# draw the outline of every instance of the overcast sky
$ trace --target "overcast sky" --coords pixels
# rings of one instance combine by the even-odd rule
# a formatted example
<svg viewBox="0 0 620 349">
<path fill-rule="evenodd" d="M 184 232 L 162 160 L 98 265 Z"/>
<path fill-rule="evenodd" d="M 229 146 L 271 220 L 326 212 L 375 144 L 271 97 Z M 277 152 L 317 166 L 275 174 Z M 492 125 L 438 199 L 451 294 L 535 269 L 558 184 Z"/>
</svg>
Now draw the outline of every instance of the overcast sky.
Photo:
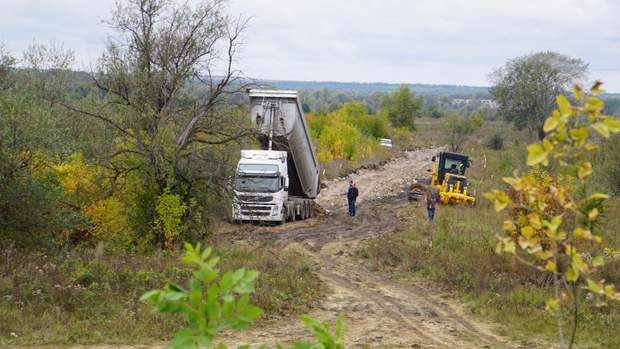
<svg viewBox="0 0 620 349">
<path fill-rule="evenodd" d="M 620 93 L 620 1 L 608 0 L 388 0 L 230 0 L 229 13 L 253 17 L 244 37 L 245 44 L 239 66 L 249 77 L 289 80 L 309 80 L 429 83 L 475 85 L 489 85 L 488 74 L 510 58 L 543 50 L 551 50 L 583 59 L 590 64 L 590 79 L 602 79 L 608 91 Z M 75 52 L 78 68 L 88 69 L 101 53 L 110 31 L 101 21 L 108 18 L 114 0 L 3 0 L 0 15 L 0 38 L 14 54 L 18 54 L 34 41 L 41 43 L 61 43 Z"/>
</svg>

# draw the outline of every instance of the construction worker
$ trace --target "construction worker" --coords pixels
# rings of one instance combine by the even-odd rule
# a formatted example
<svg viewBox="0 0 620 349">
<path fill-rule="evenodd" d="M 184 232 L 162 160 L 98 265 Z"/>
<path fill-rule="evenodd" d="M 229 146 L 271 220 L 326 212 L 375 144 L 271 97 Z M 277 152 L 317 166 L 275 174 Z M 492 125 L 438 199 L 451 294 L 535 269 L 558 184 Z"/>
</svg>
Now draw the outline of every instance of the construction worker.
<svg viewBox="0 0 620 349">
<path fill-rule="evenodd" d="M 434 218 L 437 200 L 436 201 L 436 197 L 432 191 L 433 190 L 429 190 L 427 193 L 427 204 L 428 218 L 431 223 L 434 221 Z"/>
<path fill-rule="evenodd" d="M 355 206 L 356 198 L 358 197 L 359 193 L 359 192 L 352 180 L 349 184 L 349 190 L 348 188 L 347 194 L 349 213 L 350 216 L 355 216 L 356 212 L 355 210 Z"/>
</svg>

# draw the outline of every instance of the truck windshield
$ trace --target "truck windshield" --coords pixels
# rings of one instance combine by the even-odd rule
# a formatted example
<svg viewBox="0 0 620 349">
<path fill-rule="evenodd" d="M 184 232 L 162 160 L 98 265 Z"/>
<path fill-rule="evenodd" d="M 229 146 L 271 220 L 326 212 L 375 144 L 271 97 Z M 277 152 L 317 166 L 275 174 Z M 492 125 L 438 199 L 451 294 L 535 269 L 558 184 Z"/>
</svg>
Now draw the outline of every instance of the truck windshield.
<svg viewBox="0 0 620 349">
<path fill-rule="evenodd" d="M 278 177 L 254 176 L 242 175 L 237 175 L 235 183 L 235 187 L 236 191 L 247 192 L 276 192 L 280 190 L 280 178 Z"/>
<path fill-rule="evenodd" d="M 252 173 L 269 174 L 267 173 L 276 175 L 278 171 L 278 166 L 271 164 L 240 164 L 238 170 L 238 171 L 247 175 L 251 175 Z"/>
</svg>

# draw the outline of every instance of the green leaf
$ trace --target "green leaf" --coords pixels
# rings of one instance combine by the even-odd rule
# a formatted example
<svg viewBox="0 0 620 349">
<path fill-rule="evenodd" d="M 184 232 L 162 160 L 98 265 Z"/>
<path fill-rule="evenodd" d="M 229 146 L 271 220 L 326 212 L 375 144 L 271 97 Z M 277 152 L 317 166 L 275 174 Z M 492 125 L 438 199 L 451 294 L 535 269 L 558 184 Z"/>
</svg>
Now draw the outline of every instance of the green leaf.
<svg viewBox="0 0 620 349">
<path fill-rule="evenodd" d="M 553 130 L 559 125 L 561 118 L 559 117 L 549 116 L 545 121 L 543 128 L 544 132 L 548 132 L 547 133 Z"/>
<path fill-rule="evenodd" d="M 334 333 L 337 340 L 343 338 L 343 330 L 344 314 L 341 312 L 338 317 L 335 324 Z"/>
<path fill-rule="evenodd" d="M 579 272 L 571 265 L 567 268 L 566 274 L 565 272 L 565 277 L 568 282 L 576 282 L 579 276 Z"/>
<path fill-rule="evenodd" d="M 592 165 L 589 161 L 585 161 L 587 162 L 582 163 L 578 170 L 578 175 L 579 179 L 583 180 L 592 174 L 593 168 L 592 169 Z"/>
<path fill-rule="evenodd" d="M 599 215 L 599 210 L 595 207 L 588 213 L 588 217 L 589 221 L 593 221 L 596 220 Z"/>
<path fill-rule="evenodd" d="M 547 299 L 545 309 L 550 312 L 553 312 L 557 310 L 560 303 L 560 299 L 556 298 L 553 298 L 548 300 Z"/>
<path fill-rule="evenodd" d="M 527 238 L 528 238 L 532 236 L 536 233 L 535 229 L 530 226 L 527 226 L 521 229 L 521 234 Z"/>
<path fill-rule="evenodd" d="M 232 288 L 233 282 L 233 274 L 230 272 L 226 272 L 220 280 L 219 284 L 220 290 L 221 293 L 224 294 L 230 292 Z"/>
<path fill-rule="evenodd" d="M 527 166 L 533 166 L 540 163 L 547 167 L 548 164 L 548 158 L 549 152 L 544 150 L 542 146 L 538 144 L 533 144 L 528 146 L 528 151 Z"/>
<path fill-rule="evenodd" d="M 603 122 L 608 128 L 611 133 L 616 133 L 620 132 L 620 121 L 616 118 L 611 116 L 607 116 Z"/>
<path fill-rule="evenodd" d="M 488 199 L 494 201 L 495 209 L 498 212 L 502 210 L 509 205 L 512 201 L 508 195 L 505 192 L 497 190 L 494 190 L 494 191 L 486 193 L 483 195 Z"/>
<path fill-rule="evenodd" d="M 586 102 L 586 108 L 589 110 L 599 112 L 604 108 L 604 104 L 603 101 L 596 97 L 589 97 Z"/>
<path fill-rule="evenodd" d="M 554 272 L 555 270 L 556 265 L 555 264 L 552 260 L 548 260 L 546 266 L 545 265 L 545 270 L 549 272 Z"/>
<path fill-rule="evenodd" d="M 250 270 L 245 272 L 244 281 L 247 282 L 252 282 L 257 279 L 260 274 L 258 271 L 252 270 Z"/>
<path fill-rule="evenodd" d="M 552 236 L 556 233 L 562 222 L 562 215 L 556 215 L 549 221 L 543 220 L 543 225 L 548 228 Z"/>
<path fill-rule="evenodd" d="M 169 344 L 169 348 L 180 349 L 186 349 L 190 348 L 194 349 L 198 349 L 198 345 L 196 343 L 194 339 L 194 331 L 190 328 L 186 328 L 176 332 L 174 337 Z"/>
<path fill-rule="evenodd" d="M 601 193 L 594 193 L 588 197 L 588 200 L 604 200 L 609 199 L 609 195 L 608 195 Z"/>
<path fill-rule="evenodd" d="M 602 294 L 604 291 L 603 286 L 600 284 L 590 279 L 587 279 L 587 281 L 588 289 L 592 292 L 596 294 Z"/>
<path fill-rule="evenodd" d="M 160 290 L 152 290 L 143 294 L 140 298 L 141 301 L 146 302 L 150 304 L 156 304 L 159 300 L 161 296 L 162 291 Z"/>
<path fill-rule="evenodd" d="M 605 264 L 604 257 L 602 256 L 597 256 L 592 259 L 592 265 L 595 267 L 599 267 L 604 265 Z"/>
<path fill-rule="evenodd" d="M 570 130 L 570 134 L 572 139 L 580 146 L 584 144 L 589 134 L 589 129 L 586 127 L 582 127 L 578 128 L 575 128 Z"/>
<path fill-rule="evenodd" d="M 593 124 L 592 123 L 592 128 L 605 138 L 609 138 L 610 136 L 610 131 L 609 127 L 602 122 L 598 122 Z"/>
<path fill-rule="evenodd" d="M 510 240 L 505 243 L 504 246 L 503 250 L 508 253 L 513 253 L 513 255 L 516 251 L 516 245 L 514 241 Z"/>
<path fill-rule="evenodd" d="M 252 321 L 260 317 L 262 313 L 261 309 L 255 306 L 251 305 L 247 305 L 241 312 L 240 317 L 241 318 L 245 321 Z"/>
<path fill-rule="evenodd" d="M 210 255 L 212 251 L 212 247 L 208 247 L 202 252 L 201 256 L 201 260 L 206 260 Z"/>
<path fill-rule="evenodd" d="M 567 98 L 563 95 L 558 95 L 556 98 L 560 113 L 564 116 L 571 115 L 572 111 L 570 103 Z"/>
</svg>

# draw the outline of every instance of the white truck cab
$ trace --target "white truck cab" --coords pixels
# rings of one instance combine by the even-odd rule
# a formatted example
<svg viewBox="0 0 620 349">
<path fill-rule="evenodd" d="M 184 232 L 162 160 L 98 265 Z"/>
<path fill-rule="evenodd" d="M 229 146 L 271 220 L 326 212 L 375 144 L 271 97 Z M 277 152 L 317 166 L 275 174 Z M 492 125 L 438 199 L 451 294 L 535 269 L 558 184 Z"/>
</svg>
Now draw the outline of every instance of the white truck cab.
<svg viewBox="0 0 620 349">
<path fill-rule="evenodd" d="M 266 221 L 283 222 L 287 219 L 285 204 L 288 198 L 288 184 L 287 153 L 283 151 L 255 150 L 242 150 L 240 160 L 237 166 L 234 189 L 233 216 L 234 221 Z"/>
</svg>

